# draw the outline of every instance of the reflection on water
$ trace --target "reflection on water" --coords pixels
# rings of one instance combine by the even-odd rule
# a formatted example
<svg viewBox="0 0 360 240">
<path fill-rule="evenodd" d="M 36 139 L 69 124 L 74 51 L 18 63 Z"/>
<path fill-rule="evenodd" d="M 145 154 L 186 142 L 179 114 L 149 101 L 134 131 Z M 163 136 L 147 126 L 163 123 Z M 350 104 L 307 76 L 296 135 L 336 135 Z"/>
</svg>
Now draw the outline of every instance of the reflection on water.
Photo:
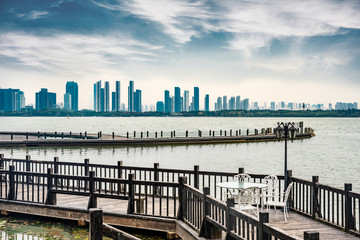
<svg viewBox="0 0 360 240">
<path fill-rule="evenodd" d="M 304 120 L 304 125 L 315 129 L 316 137 L 310 139 L 298 140 L 288 144 L 288 169 L 293 170 L 293 176 L 311 180 L 311 176 L 319 176 L 320 183 L 328 184 L 342 188 L 345 182 L 353 183 L 353 189 L 360 191 L 360 179 L 357 175 L 360 171 L 360 163 L 357 158 L 360 154 L 360 119 L 311 118 L 303 119 L 251 118 L 139 118 L 52 118 L 51 122 L 46 118 L 2 118 L 0 130 L 47 131 L 81 131 L 96 132 L 101 130 L 106 133 L 125 131 L 157 131 L 161 130 L 168 131 L 175 130 L 181 132 L 188 130 L 198 131 L 196 130 L 243 129 L 250 129 L 266 127 L 275 127 L 276 123 L 281 120 L 298 122 Z M 159 163 L 161 168 L 170 168 L 193 169 L 193 165 L 200 165 L 200 170 L 225 171 L 232 171 L 236 172 L 239 167 L 244 167 L 246 172 L 251 173 L 274 174 L 283 174 L 284 164 L 284 142 L 265 142 L 263 143 L 244 143 L 195 145 L 177 145 L 149 147 L 148 146 L 128 147 L 111 146 L 107 147 L 53 147 L 41 148 L 37 147 L 25 148 L 0 148 L 0 153 L 4 153 L 6 157 L 24 158 L 27 154 L 31 155 L 32 159 L 51 160 L 56 156 L 62 161 L 83 162 L 85 158 L 89 158 L 90 162 L 116 165 L 117 161 L 123 161 L 124 165 L 152 167 L 154 163 Z"/>
</svg>

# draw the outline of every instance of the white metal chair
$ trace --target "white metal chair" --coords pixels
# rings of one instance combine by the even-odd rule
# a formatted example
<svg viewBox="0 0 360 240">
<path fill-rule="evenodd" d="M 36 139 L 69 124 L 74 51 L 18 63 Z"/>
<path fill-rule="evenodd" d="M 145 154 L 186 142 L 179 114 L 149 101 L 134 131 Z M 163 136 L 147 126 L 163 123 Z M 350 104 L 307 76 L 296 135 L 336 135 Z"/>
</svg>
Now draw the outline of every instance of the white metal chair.
<svg viewBox="0 0 360 240">
<path fill-rule="evenodd" d="M 261 195 L 262 199 L 262 204 L 264 201 L 266 202 L 270 199 L 274 201 L 274 199 L 276 195 L 277 190 L 279 186 L 279 181 L 276 175 L 269 175 L 265 177 L 264 178 L 264 183 L 267 184 L 267 188 L 263 190 Z M 263 208 L 263 203 L 262 206 Z"/>
<path fill-rule="evenodd" d="M 259 216 L 259 212 L 260 194 L 260 188 L 256 187 L 253 187 L 241 190 L 240 190 L 238 195 L 234 200 L 235 203 L 238 208 L 243 211 L 251 211 L 257 216 Z"/>
<path fill-rule="evenodd" d="M 293 185 L 293 183 L 290 183 L 286 191 L 279 196 L 279 198 L 277 198 L 276 197 L 274 202 L 274 200 L 270 200 L 266 202 L 267 208 L 269 212 L 270 205 L 271 206 L 273 206 L 276 212 L 276 207 L 281 207 L 283 208 L 284 216 L 285 221 L 287 221 L 288 216 L 289 218 L 288 211 L 288 207 L 286 206 L 288 198 L 292 189 Z M 276 201 L 278 199 L 280 200 L 278 201 Z"/>
<path fill-rule="evenodd" d="M 238 174 L 233 177 L 235 183 L 236 182 L 249 182 L 251 178 L 251 176 L 247 174 Z M 227 191 L 227 195 L 228 199 L 230 197 L 234 197 L 234 199 L 237 195 L 238 197 L 239 191 L 238 189 L 228 189 Z"/>
</svg>

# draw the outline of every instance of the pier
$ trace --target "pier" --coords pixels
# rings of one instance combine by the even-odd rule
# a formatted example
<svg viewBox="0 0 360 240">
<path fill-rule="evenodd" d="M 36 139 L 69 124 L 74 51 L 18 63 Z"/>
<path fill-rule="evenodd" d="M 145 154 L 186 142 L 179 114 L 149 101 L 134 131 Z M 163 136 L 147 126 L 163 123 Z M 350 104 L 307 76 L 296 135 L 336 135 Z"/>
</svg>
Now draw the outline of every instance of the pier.
<svg viewBox="0 0 360 240">
<path fill-rule="evenodd" d="M 51 161 L 32 160 L 29 155 L 24 159 L 6 158 L 0 154 L 0 209 L 2 213 L 18 213 L 74 220 L 81 222 L 91 221 L 89 212 L 96 208 L 103 210 L 103 223 L 114 226 L 137 228 L 166 232 L 169 239 L 179 237 L 186 239 L 276 239 L 292 240 L 297 239 L 325 239 L 358 239 L 360 226 L 359 217 L 360 193 L 352 192 L 352 184 L 344 184 L 344 190 L 321 184 L 318 177 L 314 175 L 311 181 L 294 177 L 288 171 L 288 181 L 295 184 L 289 200 L 291 211 L 289 221 L 285 222 L 280 211 L 261 211 L 258 217 L 239 210 L 231 199 L 226 199 L 226 194 L 216 187 L 216 183 L 232 180 L 233 175 L 244 172 L 244 168 L 239 168 L 237 172 L 217 172 L 201 171 L 198 165 L 191 170 L 169 169 L 160 168 L 159 163 L 147 168 L 126 166 L 120 161 L 115 165 L 91 164 L 88 158 L 79 163 L 71 162 L 62 162 L 56 157 Z M 250 174 L 253 182 L 262 182 L 265 175 Z M 283 189 L 284 177 L 279 175 L 279 189 Z"/>
<path fill-rule="evenodd" d="M 150 131 L 140 132 L 133 131 L 120 134 L 113 132 L 109 134 L 103 134 L 101 131 L 97 133 L 79 132 L 13 132 L 9 131 L 5 132 L 0 132 L 0 146 L 5 147 L 24 147 L 47 146 L 104 146 L 109 145 L 128 146 L 147 145 L 151 146 L 158 145 L 169 145 L 208 144 L 231 143 L 244 143 L 253 142 L 278 141 L 272 128 L 263 128 L 261 129 L 247 129 L 242 131 L 241 129 L 234 130 L 200 131 L 171 131 L 167 132 L 163 131 L 151 132 Z M 296 140 L 310 138 L 315 136 L 313 129 L 300 127 Z"/>
</svg>

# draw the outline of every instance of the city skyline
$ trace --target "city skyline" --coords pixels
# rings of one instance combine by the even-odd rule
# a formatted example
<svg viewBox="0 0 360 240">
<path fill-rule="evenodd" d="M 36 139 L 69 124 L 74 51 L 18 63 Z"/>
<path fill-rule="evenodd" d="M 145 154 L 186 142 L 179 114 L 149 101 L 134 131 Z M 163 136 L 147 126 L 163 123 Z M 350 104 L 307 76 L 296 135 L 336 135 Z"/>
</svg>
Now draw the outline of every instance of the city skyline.
<svg viewBox="0 0 360 240">
<path fill-rule="evenodd" d="M 0 84 L 2 88 L 20 88 L 26 94 L 28 103 L 35 103 L 35 93 L 41 88 L 46 88 L 51 92 L 56 91 L 61 100 L 65 93 L 64 84 L 68 81 L 75 81 L 82 90 L 79 94 L 79 109 L 89 109 L 92 104 L 92 83 L 99 80 L 113 82 L 134 80 L 142 91 L 142 104 L 155 104 L 164 90 L 178 86 L 182 89 L 190 89 L 194 86 L 205 89 L 210 98 L 210 109 L 218 96 L 236 96 L 240 93 L 250 99 L 255 99 L 259 102 L 272 101 L 334 103 L 338 101 L 349 102 L 358 101 L 360 89 L 359 71 L 360 55 L 360 6 L 357 1 L 303 1 L 299 2 L 267 1 L 259 2 L 237 1 L 192 1 L 162 0 L 150 3 L 142 0 L 110 1 L 95 0 L 86 2 L 73 0 L 63 0 L 55 2 L 40 1 L 29 3 L 15 0 L 1 2 L 0 37 L 0 73 L 2 77 Z M 120 95 L 126 96 L 128 88 L 122 87 Z M 204 108 L 204 96 L 200 96 L 200 109 Z"/>
</svg>

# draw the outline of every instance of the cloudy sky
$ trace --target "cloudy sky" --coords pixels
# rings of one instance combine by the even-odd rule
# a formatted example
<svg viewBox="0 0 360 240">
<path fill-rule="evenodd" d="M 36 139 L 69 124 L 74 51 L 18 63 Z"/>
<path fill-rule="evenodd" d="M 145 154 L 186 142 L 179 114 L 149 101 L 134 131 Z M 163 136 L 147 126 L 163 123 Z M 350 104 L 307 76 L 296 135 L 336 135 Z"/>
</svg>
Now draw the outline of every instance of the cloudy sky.
<svg viewBox="0 0 360 240">
<path fill-rule="evenodd" d="M 172 0 L 87 0 L 0 0 L 0 88 L 19 88 L 25 92 L 27 104 L 34 103 L 35 92 L 44 87 L 58 94 L 58 102 L 62 102 L 66 81 L 76 81 L 79 85 L 79 108 L 91 108 L 93 83 L 99 80 L 110 82 L 111 90 L 114 90 L 115 80 L 121 80 L 122 102 L 126 103 L 128 80 L 135 80 L 135 88 L 143 89 L 143 104 L 152 104 L 163 99 L 163 90 L 168 89 L 173 93 L 175 85 L 192 93 L 194 85 L 200 87 L 201 100 L 205 94 L 210 94 L 211 108 L 217 96 L 237 96 L 260 102 L 287 101 L 315 103 L 342 102 L 360 102 L 360 0 L 336 1 L 326 0 L 296 1 L 236 0 L 210 1 Z"/>
</svg>

